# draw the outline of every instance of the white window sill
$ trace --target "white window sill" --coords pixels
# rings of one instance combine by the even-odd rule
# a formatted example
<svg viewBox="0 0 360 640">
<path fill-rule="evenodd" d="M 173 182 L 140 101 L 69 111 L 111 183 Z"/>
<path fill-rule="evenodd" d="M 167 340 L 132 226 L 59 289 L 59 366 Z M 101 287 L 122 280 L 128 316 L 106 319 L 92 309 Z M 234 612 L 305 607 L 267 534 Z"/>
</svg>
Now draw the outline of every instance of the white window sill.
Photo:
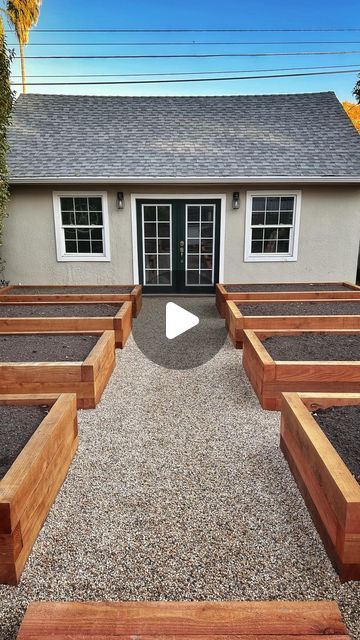
<svg viewBox="0 0 360 640">
<path fill-rule="evenodd" d="M 297 257 L 295 256 L 268 256 L 260 255 L 262 256 L 245 256 L 244 261 L 245 262 L 286 262 L 297 261 Z"/>
<path fill-rule="evenodd" d="M 57 258 L 58 262 L 110 262 L 111 258 L 108 256 L 101 256 L 97 257 L 89 256 L 71 256 L 65 255 L 63 256 L 58 256 Z"/>
</svg>

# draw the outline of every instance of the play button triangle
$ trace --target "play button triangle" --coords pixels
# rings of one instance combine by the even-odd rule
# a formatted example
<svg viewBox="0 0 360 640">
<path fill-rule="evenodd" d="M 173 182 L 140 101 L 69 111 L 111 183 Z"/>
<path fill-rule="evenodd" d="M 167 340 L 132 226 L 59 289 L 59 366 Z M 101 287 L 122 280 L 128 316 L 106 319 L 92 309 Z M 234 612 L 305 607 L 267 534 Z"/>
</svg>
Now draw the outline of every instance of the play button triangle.
<svg viewBox="0 0 360 640">
<path fill-rule="evenodd" d="M 199 324 L 199 318 L 193 314 L 174 303 L 171 302 L 166 304 L 166 338 L 171 340 L 191 329 Z"/>
</svg>

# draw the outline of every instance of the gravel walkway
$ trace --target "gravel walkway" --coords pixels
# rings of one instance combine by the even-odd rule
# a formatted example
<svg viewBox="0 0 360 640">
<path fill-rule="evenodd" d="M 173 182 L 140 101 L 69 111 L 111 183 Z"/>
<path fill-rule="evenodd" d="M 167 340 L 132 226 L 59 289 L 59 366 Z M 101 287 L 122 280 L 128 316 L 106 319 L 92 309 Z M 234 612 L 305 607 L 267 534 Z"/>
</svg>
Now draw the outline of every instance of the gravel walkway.
<svg viewBox="0 0 360 640">
<path fill-rule="evenodd" d="M 341 584 L 330 563 L 279 448 L 279 414 L 262 410 L 242 369 L 240 352 L 227 343 L 210 362 L 194 370 L 176 371 L 162 368 L 145 359 L 131 338 L 122 353 L 117 352 L 118 364 L 101 402 L 95 410 L 79 412 L 80 448 L 66 481 L 37 541 L 18 588 L 0 586 L 0 640 L 14 640 L 17 627 L 27 603 L 35 599 L 85 600 L 200 599 L 337 599 L 355 640 L 359 640 L 360 583 Z M 156 312 L 156 300 L 148 298 L 137 322 L 145 321 L 148 313 Z M 215 309 L 213 298 L 208 303 Z"/>
</svg>

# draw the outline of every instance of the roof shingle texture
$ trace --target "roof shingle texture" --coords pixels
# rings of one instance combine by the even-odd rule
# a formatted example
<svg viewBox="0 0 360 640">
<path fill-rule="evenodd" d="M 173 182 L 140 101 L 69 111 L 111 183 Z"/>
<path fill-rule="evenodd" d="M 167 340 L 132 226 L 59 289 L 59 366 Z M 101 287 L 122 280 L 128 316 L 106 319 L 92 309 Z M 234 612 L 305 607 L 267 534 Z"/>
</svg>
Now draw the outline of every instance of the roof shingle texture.
<svg viewBox="0 0 360 640">
<path fill-rule="evenodd" d="M 88 177 L 131 178 L 268 177 L 273 176 L 296 177 L 360 177 L 360 138 L 333 92 L 325 93 L 277 95 L 174 97 L 134 97 L 51 95 L 29 94 L 20 96 L 16 103 L 9 133 L 9 162 L 10 178 Z"/>
</svg>

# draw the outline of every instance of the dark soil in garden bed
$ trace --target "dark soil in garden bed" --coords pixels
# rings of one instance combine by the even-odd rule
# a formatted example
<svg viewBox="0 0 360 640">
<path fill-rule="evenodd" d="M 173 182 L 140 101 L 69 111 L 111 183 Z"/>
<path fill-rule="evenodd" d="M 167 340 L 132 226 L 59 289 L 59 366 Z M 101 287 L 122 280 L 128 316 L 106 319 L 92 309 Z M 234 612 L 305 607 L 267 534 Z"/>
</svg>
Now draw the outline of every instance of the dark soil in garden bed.
<svg viewBox="0 0 360 640">
<path fill-rule="evenodd" d="M 310 332 L 297 335 L 285 336 L 281 335 L 277 336 L 272 336 L 264 341 L 264 345 L 269 354 L 274 360 L 295 361 L 360 361 L 360 334 L 354 334 L 320 333 Z"/>
<path fill-rule="evenodd" d="M 90 304 L 59 304 L 34 304 L 30 305 L 16 304 L 0 304 L 0 318 L 4 317 L 8 318 L 31 317 L 101 317 L 115 316 L 121 308 L 122 304 L 104 304 L 100 303 Z"/>
<path fill-rule="evenodd" d="M 0 405 L 0 480 L 3 478 L 19 454 L 25 446 L 48 412 L 48 407 L 42 406 L 23 406 L 19 405 L 15 406 L 11 406 Z"/>
<path fill-rule="evenodd" d="M 360 405 L 355 406 L 339 406 L 313 412 L 314 417 L 321 428 L 348 468 L 358 482 L 360 482 L 360 434 L 359 430 L 360 424 Z"/>
<path fill-rule="evenodd" d="M 6 295 L 35 295 L 78 294 L 127 294 L 132 291 L 133 287 L 125 286 L 63 286 L 25 287 L 18 286 L 20 287 L 15 287 L 6 292 Z"/>
<path fill-rule="evenodd" d="M 295 315 L 304 316 L 311 316 L 315 315 L 324 316 L 347 315 L 360 315 L 360 300 L 355 300 L 345 303 L 341 301 L 321 302 L 304 302 L 300 301 L 294 302 L 267 303 L 245 304 L 239 303 L 237 305 L 243 316 L 291 316 Z"/>
<path fill-rule="evenodd" d="M 231 293 L 238 292 L 251 292 L 264 291 L 268 292 L 285 291 L 337 291 L 350 290 L 352 289 L 342 284 L 320 283 L 321 284 L 313 283 L 264 283 L 262 284 L 244 284 L 224 285 L 227 292 Z"/>
<path fill-rule="evenodd" d="M 85 360 L 99 339 L 99 336 L 83 334 L 64 334 L 58 335 L 40 334 L 22 335 L 9 334 L 5 335 L 0 335 L 0 362 L 63 362 L 68 361 L 72 362 Z"/>
</svg>

